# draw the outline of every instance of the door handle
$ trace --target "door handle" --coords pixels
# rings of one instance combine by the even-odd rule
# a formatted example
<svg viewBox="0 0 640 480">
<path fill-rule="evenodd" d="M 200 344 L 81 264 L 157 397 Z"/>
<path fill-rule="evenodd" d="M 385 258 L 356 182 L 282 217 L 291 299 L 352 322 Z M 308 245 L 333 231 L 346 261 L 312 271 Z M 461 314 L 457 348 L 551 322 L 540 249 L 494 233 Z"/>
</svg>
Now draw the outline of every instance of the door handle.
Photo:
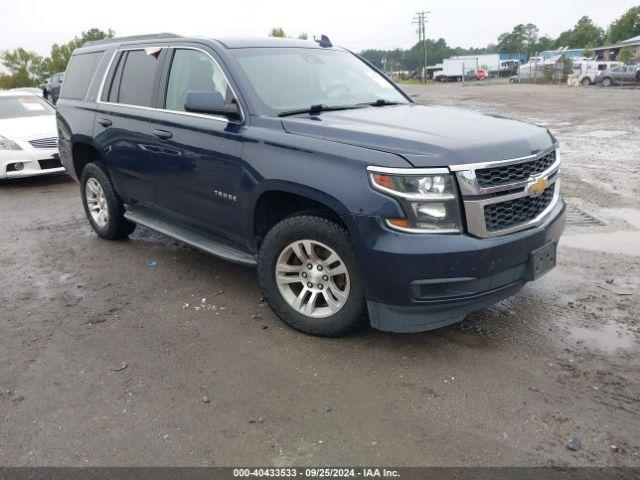
<svg viewBox="0 0 640 480">
<path fill-rule="evenodd" d="M 104 118 L 99 118 L 97 121 L 99 124 L 105 127 L 108 127 L 112 125 L 112 121 L 108 119 Z"/>
<path fill-rule="evenodd" d="M 168 131 L 157 129 L 153 129 L 153 135 L 157 137 L 162 140 L 164 140 L 172 138 L 172 133 Z"/>
</svg>

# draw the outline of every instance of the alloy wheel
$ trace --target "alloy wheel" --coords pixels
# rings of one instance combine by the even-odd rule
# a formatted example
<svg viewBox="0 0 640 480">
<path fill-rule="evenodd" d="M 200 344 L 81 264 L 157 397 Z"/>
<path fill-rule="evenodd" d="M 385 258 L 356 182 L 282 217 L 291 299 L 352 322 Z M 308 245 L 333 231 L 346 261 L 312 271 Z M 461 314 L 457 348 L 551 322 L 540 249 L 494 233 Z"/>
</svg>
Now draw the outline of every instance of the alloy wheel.
<svg viewBox="0 0 640 480">
<path fill-rule="evenodd" d="M 91 216 L 94 222 L 100 227 L 105 227 L 108 222 L 108 208 L 106 199 L 103 188 L 95 178 L 89 178 L 85 185 L 85 193 L 87 205 Z"/>
<path fill-rule="evenodd" d="M 338 312 L 347 302 L 350 289 L 350 280 L 348 270 L 344 262 L 332 248 L 320 242 L 313 240 L 306 239 L 293 242 L 283 249 L 276 263 L 275 270 L 275 277 L 280 293 L 290 306 L 299 313 L 310 317 L 319 318 L 330 316 Z"/>
</svg>

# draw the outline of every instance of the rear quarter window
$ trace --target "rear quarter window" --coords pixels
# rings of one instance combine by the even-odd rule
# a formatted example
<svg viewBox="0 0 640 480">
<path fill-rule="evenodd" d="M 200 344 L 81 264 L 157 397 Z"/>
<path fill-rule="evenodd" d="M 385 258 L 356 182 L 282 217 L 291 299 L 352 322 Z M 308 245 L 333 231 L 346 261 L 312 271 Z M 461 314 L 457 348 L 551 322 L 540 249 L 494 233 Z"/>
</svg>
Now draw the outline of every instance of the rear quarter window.
<svg viewBox="0 0 640 480">
<path fill-rule="evenodd" d="M 76 99 L 81 100 L 85 98 L 90 84 L 98 64 L 104 53 L 103 51 L 90 53 L 73 55 L 70 60 L 61 90 L 61 97 L 68 99 Z"/>
</svg>

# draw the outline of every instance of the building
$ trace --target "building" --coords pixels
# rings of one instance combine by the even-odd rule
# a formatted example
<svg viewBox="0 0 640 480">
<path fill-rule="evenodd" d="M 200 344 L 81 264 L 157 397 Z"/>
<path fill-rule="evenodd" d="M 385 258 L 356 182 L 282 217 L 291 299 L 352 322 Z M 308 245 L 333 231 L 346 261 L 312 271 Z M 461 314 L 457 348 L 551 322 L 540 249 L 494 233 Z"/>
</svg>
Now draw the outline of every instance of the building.
<svg viewBox="0 0 640 480">
<path fill-rule="evenodd" d="M 567 58 L 579 58 L 584 56 L 585 49 L 564 49 L 566 50 L 559 49 L 561 50 L 549 50 L 540 52 L 539 56 L 544 60 L 548 60 L 558 55 L 563 54 Z"/>
<path fill-rule="evenodd" d="M 523 53 L 500 53 L 500 60 L 504 61 L 509 60 L 518 60 L 520 64 L 524 64 L 527 63 L 528 59 L 528 55 Z"/>
<path fill-rule="evenodd" d="M 607 61 L 616 59 L 621 49 L 628 47 L 636 59 L 640 60 L 640 36 L 637 36 L 615 44 L 593 48 L 592 50 L 597 59 Z"/>
</svg>

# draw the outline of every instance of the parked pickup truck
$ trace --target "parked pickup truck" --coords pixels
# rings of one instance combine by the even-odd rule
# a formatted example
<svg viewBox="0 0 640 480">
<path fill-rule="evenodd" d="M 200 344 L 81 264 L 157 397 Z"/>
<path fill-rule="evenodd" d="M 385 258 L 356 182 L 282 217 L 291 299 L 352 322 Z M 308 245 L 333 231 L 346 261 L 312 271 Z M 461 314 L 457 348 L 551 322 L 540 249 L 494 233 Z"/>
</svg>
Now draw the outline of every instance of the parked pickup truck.
<svg viewBox="0 0 640 480">
<path fill-rule="evenodd" d="M 375 328 L 396 332 L 425 331 L 458 322 L 470 312 L 501 301 L 554 267 L 557 243 L 564 227 L 564 204 L 560 196 L 560 159 L 557 142 L 548 130 L 528 123 L 454 109 L 417 105 L 400 88 L 359 56 L 335 46 L 324 36 L 317 42 L 287 39 L 223 40 L 178 37 L 164 34 L 89 43 L 73 52 L 57 106 L 60 155 L 68 171 L 80 184 L 81 198 L 90 224 L 99 236 L 109 240 L 125 238 L 139 225 L 154 229 L 219 257 L 248 266 L 256 266 L 263 294 L 276 315 L 293 328 L 316 335 L 339 336 L 369 322 Z"/>
</svg>

